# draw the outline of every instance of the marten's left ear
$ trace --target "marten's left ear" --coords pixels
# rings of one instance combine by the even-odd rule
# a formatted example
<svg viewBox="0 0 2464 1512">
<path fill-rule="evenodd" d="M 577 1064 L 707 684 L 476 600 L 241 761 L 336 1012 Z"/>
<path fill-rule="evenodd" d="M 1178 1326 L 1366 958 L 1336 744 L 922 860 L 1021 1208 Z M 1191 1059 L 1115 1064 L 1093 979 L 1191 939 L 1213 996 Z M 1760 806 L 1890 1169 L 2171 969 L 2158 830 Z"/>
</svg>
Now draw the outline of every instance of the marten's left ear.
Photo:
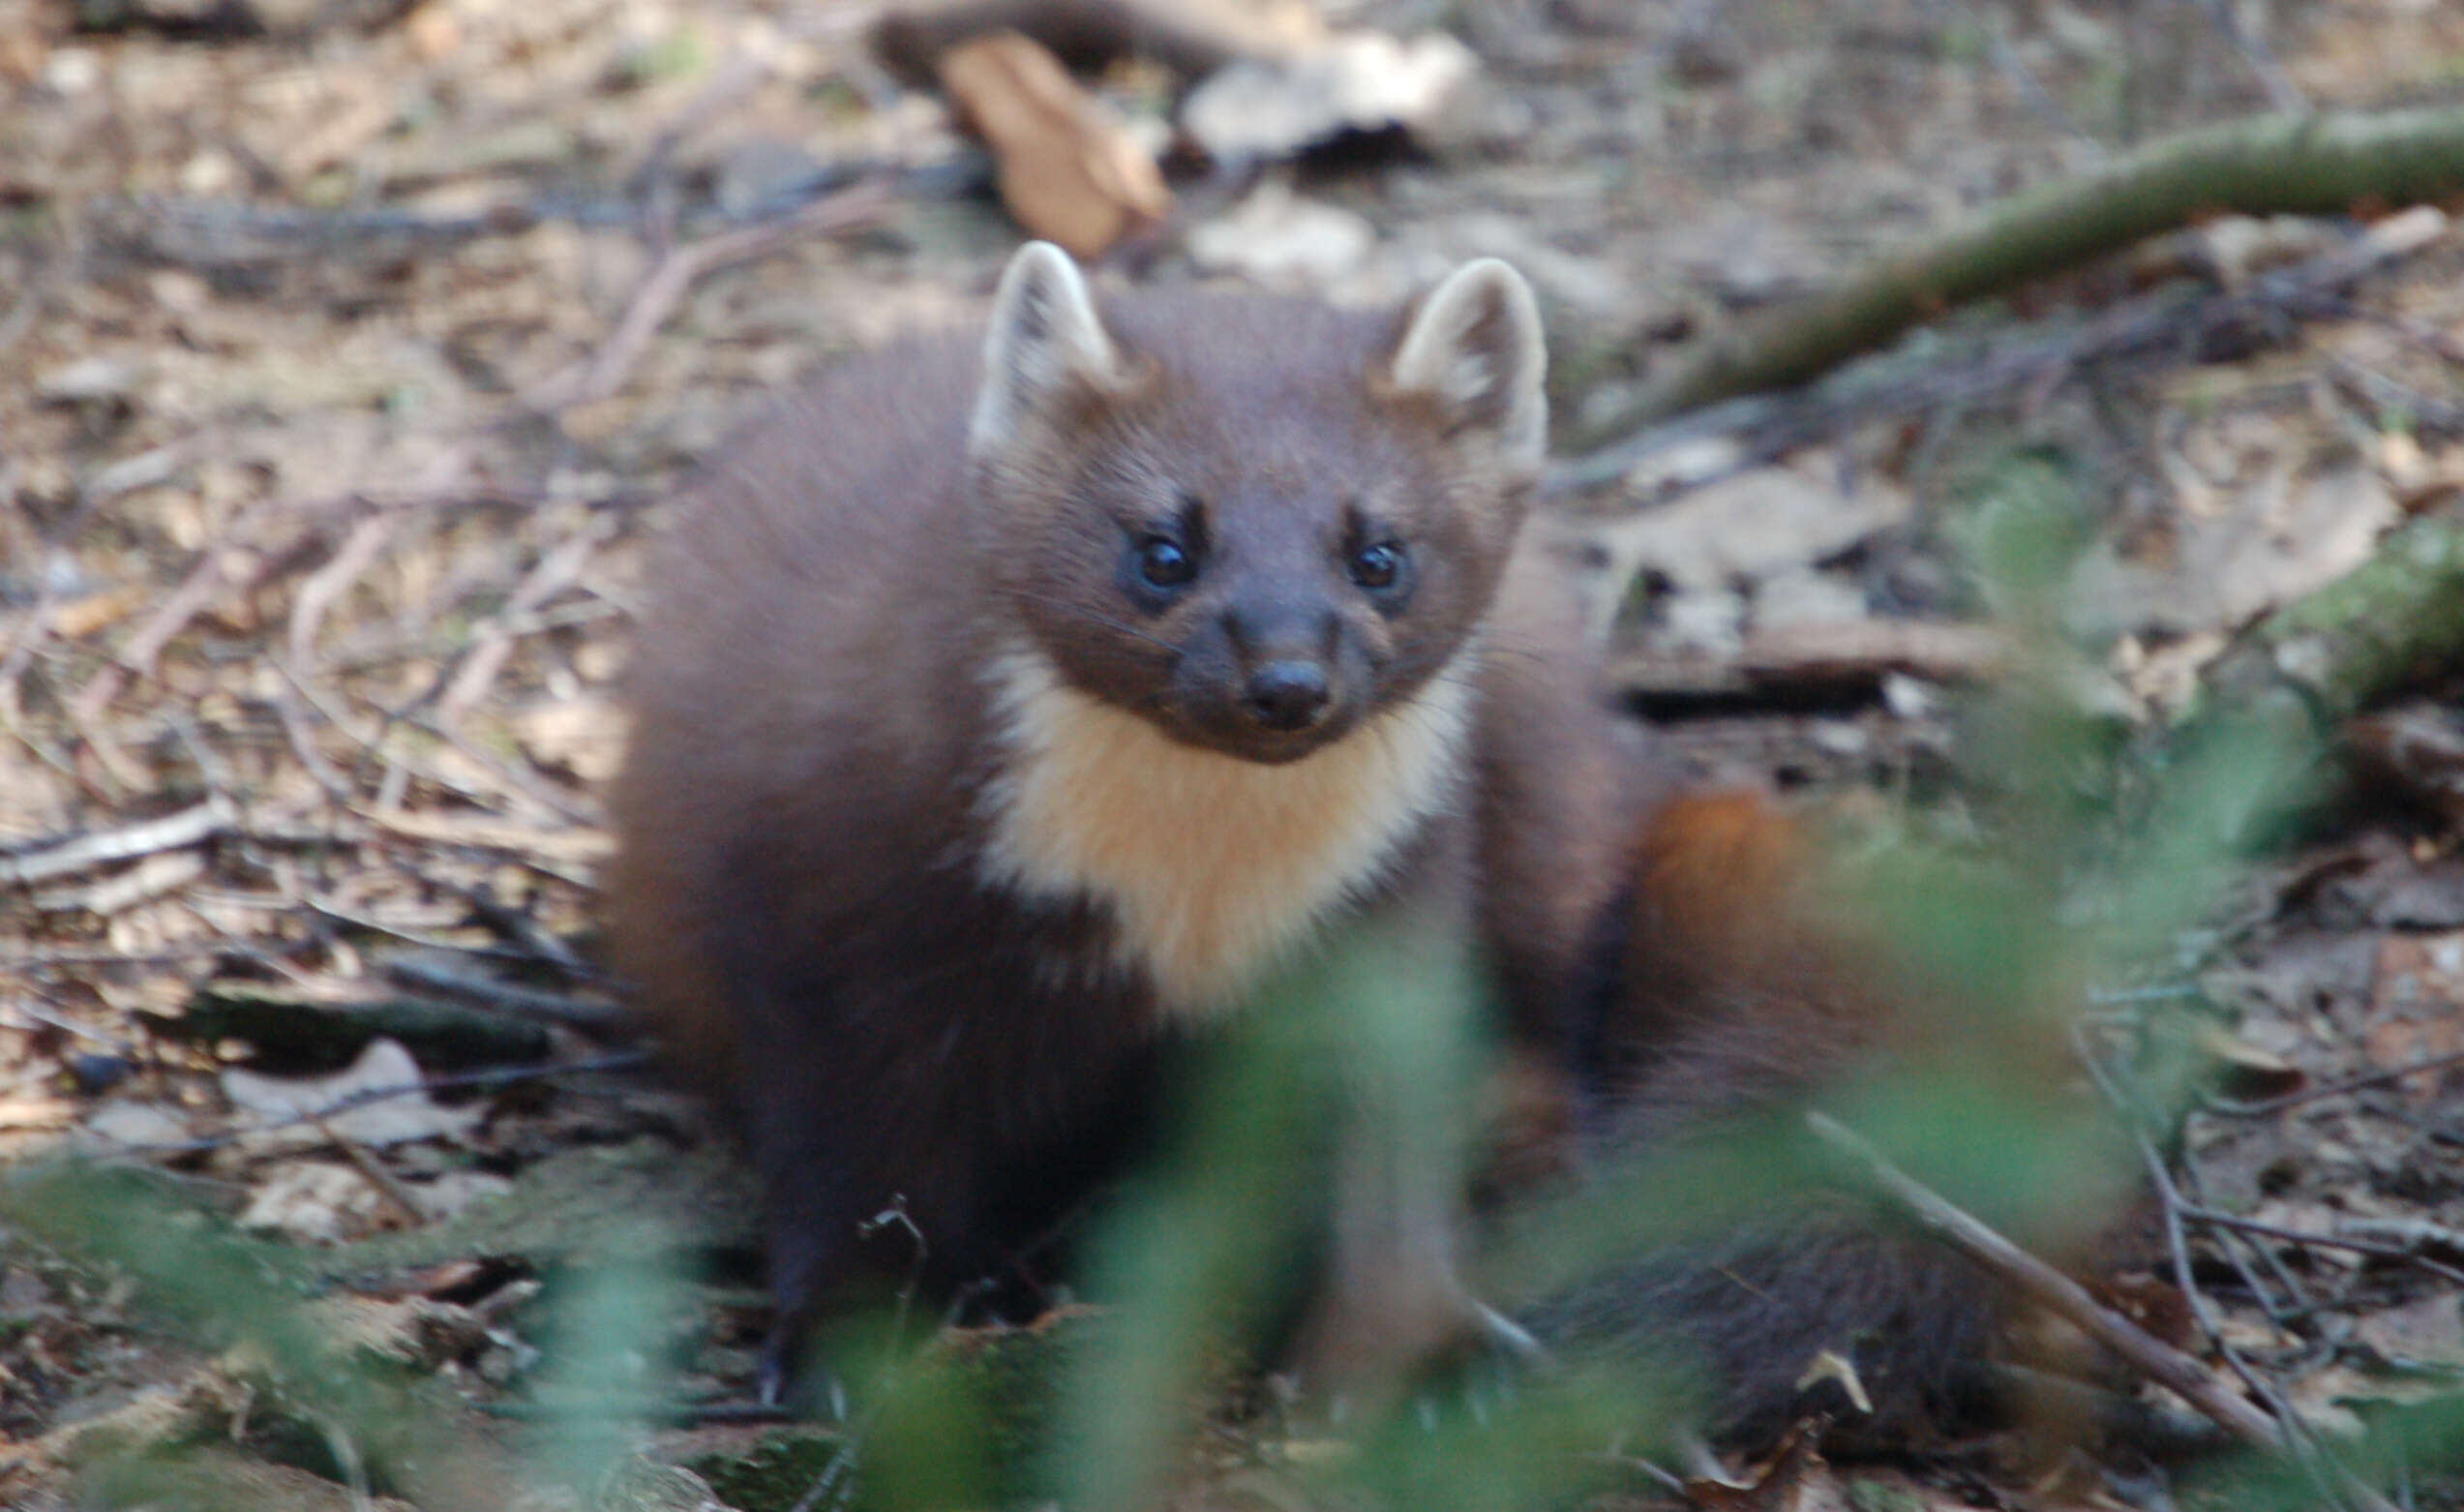
<svg viewBox="0 0 2464 1512">
<path fill-rule="evenodd" d="M 1396 392 L 1424 394 L 1434 400 L 1451 433 L 1486 435 L 1508 465 L 1539 469 L 1547 446 L 1546 348 L 1537 304 L 1528 284 L 1513 267 L 1493 257 L 1464 263 L 1431 291 L 1411 316 L 1391 363 L 1389 378 Z"/>
<path fill-rule="evenodd" d="M 1125 368 L 1120 353 L 1100 321 L 1083 275 L 1066 252 L 1049 242 L 1029 242 L 1010 260 L 996 291 L 984 346 L 982 382 L 970 425 L 969 450 L 980 456 L 1011 443 L 1030 417 L 1049 413 L 1073 392 L 1099 391 L 1119 385 Z"/>
</svg>

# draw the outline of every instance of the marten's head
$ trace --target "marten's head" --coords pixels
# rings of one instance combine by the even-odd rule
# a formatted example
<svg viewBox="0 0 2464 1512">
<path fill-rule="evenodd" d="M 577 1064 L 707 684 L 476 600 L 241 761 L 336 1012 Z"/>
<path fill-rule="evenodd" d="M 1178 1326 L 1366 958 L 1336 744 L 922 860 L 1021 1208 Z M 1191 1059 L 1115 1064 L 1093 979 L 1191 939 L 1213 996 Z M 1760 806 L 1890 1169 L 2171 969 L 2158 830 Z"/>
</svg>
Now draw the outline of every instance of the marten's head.
<svg viewBox="0 0 2464 1512">
<path fill-rule="evenodd" d="M 1108 300 L 1101 313 L 1067 254 L 1040 242 L 1019 252 L 999 285 L 968 445 L 981 550 L 1007 623 L 1062 682 L 1147 720 L 1175 741 L 1265 764 L 1297 761 L 1413 697 L 1451 665 L 1487 612 L 1539 471 L 1545 446 L 1544 344 L 1532 293 L 1515 270 L 1492 258 L 1468 263 L 1405 311 L 1373 317 L 1258 297 L 1178 295 L 1168 301 Z"/>
</svg>

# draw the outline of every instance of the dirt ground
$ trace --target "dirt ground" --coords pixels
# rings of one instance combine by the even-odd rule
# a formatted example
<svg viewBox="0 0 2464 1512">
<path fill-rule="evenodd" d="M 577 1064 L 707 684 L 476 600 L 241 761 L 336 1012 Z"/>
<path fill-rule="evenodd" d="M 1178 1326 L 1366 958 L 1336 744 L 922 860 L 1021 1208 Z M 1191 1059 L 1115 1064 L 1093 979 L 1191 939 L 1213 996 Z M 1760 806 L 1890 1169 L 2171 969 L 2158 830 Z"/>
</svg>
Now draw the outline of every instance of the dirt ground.
<svg viewBox="0 0 2464 1512">
<path fill-rule="evenodd" d="M 539 1394 L 546 1291 L 630 1218 L 663 1219 L 731 1279 L 677 1302 L 663 1327 L 691 1390 L 741 1401 L 761 1322 L 741 1188 L 690 1102 L 646 1077 L 593 957 L 594 892 L 637 556 L 691 465 L 803 369 L 976 311 L 1021 234 L 940 94 L 903 85 L 867 49 L 871 7 L 814 0 L 0 0 L 0 1145 L 15 1159 L 70 1149 L 149 1168 L 294 1256 L 330 1323 L 467 1411 L 472 1443 L 497 1444 Z M 1569 502 L 1601 535 L 1623 687 L 1694 773 L 1953 810 L 1961 778 L 1952 709 L 1973 657 L 1910 650 L 1906 630 L 1982 617 L 1955 557 L 1961 503 L 2014 454 L 2056 457 L 2089 507 L 2068 615 L 2093 706 L 2124 738 L 2162 728 L 2242 634 L 2464 501 L 2464 237 L 2434 217 L 2361 273 L 2269 292 L 2352 243 L 2361 222 L 2218 220 L 1950 322 L 1890 359 L 1919 371 L 2001 329 L 2075 344 L 2022 376 L 1672 443 Z M 1173 215 L 1106 274 L 1158 284 L 1246 277 L 1360 304 L 1397 300 L 1469 256 L 1511 258 L 1542 293 L 1568 433 L 1602 419 L 1692 338 L 2162 133 L 2278 106 L 2464 106 L 2464 9 L 2428 0 L 2283 2 L 1327 0 L 1331 22 L 1468 43 L 1479 76 L 1444 118 L 1229 178 L 1183 173 Z M 2195 1202 L 2242 1225 L 2200 1231 L 2200 1268 L 2230 1342 L 2327 1429 L 2446 1389 L 2464 1366 L 2464 1082 L 2430 1073 L 2325 1096 L 2345 1078 L 2464 1048 L 2464 871 L 2451 806 L 2355 808 L 2251 879 L 2159 988 L 2202 987 L 2228 1030 L 2244 1104 L 2193 1117 L 2176 1158 Z M 0 1251 L 0 1500 L 32 1508 L 214 1499 L 96 1472 L 111 1443 L 195 1447 L 226 1505 L 346 1507 L 366 1489 L 247 1369 L 150 1310 L 135 1282 L 16 1234 Z M 761 1424 L 658 1436 L 601 1505 L 791 1505 L 820 1472 Z M 2166 1505 L 2166 1492 L 2116 1460 L 2029 1487 L 1978 1472 L 1891 1481 L 1915 1505 Z M 2179 288 L 2245 304 L 2121 351 L 2078 338 L 2092 316 Z M 1773 650 L 1812 634 L 1895 647 L 1843 679 Z M 1132 122 L 1159 121 L 1172 81 L 1148 64 L 1096 81 Z"/>
</svg>

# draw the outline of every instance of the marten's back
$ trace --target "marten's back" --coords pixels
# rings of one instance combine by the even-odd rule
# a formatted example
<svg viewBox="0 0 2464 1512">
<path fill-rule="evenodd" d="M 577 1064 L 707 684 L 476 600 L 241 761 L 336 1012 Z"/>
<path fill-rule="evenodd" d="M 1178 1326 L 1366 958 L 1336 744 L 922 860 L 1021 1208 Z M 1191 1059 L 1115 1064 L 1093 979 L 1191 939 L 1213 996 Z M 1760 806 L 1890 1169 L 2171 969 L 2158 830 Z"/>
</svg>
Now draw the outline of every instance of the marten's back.
<svg viewBox="0 0 2464 1512">
<path fill-rule="evenodd" d="M 723 937 L 775 938 L 794 903 L 777 889 L 777 839 L 800 833 L 833 836 L 829 867 L 890 889 L 929 841 L 916 825 L 955 830 L 961 818 L 950 801 L 969 701 L 950 694 L 964 630 L 963 594 L 929 592 L 933 541 L 960 534 L 961 451 L 977 338 L 955 336 L 914 343 L 833 370 L 800 390 L 721 454 L 648 561 L 629 682 L 633 737 L 612 803 L 622 841 L 609 890 L 620 964 L 678 1053 L 712 1074 L 728 1038 L 729 985 L 715 978 Z M 861 820 L 866 813 L 902 815 L 897 834 Z"/>
</svg>

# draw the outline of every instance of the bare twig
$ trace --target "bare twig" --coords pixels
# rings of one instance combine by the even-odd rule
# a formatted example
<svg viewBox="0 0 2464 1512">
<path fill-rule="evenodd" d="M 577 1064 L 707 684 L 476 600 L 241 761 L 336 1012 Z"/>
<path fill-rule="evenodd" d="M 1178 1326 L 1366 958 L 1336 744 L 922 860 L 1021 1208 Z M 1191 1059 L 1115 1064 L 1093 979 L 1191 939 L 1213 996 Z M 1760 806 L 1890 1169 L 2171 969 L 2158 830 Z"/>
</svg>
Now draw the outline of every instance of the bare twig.
<svg viewBox="0 0 2464 1512">
<path fill-rule="evenodd" d="M 515 947 L 507 953 L 551 964 L 567 977 L 578 982 L 597 981 L 601 975 L 562 939 L 541 927 L 529 915 L 498 898 L 484 883 L 464 889 L 479 922 Z"/>
<path fill-rule="evenodd" d="M 598 1038 L 622 1032 L 627 1020 L 616 1006 L 521 986 L 469 973 L 447 960 L 406 955 L 385 961 L 385 975 L 406 985 L 462 998 L 516 1014 L 556 1022 Z"/>
<path fill-rule="evenodd" d="M 2084 176 L 2041 187 L 1941 237 L 1873 263 L 1824 291 L 1699 344 L 1619 412 L 1580 428 L 1574 444 L 1582 448 L 1719 399 L 1800 383 L 1965 301 L 2068 269 L 2207 213 L 2337 213 L 2363 199 L 2403 205 L 2435 201 L 2464 187 L 2464 109 L 2383 112 L 2299 112 L 2231 122 L 2155 142 Z"/>
<path fill-rule="evenodd" d="M 329 1119 L 316 1119 L 316 1126 L 331 1144 L 343 1154 L 406 1224 L 417 1225 L 427 1219 L 408 1188 L 363 1144 L 333 1128 Z"/>
<path fill-rule="evenodd" d="M 2185 1203 L 2180 1212 L 2187 1221 L 2308 1247 L 2337 1249 L 2361 1255 L 2407 1261 L 2452 1284 L 2464 1287 L 2464 1271 L 2433 1260 L 2419 1253 L 2419 1246 L 2290 1228 Z"/>
<path fill-rule="evenodd" d="M 2072 1323 L 2149 1377 L 2167 1387 L 2244 1443 L 2271 1449 L 2285 1448 L 2287 1438 L 2279 1425 L 2242 1399 L 2222 1390 L 2201 1363 L 2152 1337 L 2125 1318 L 2097 1303 L 2082 1286 L 1895 1167 L 1866 1140 L 1824 1114 L 1810 1111 L 1805 1118 L 1813 1133 L 1828 1147 L 1854 1162 L 1873 1185 L 1921 1226 Z"/>
<path fill-rule="evenodd" d="M 2454 1051 L 2425 1057 L 2409 1063 L 2317 1084 L 2272 1098 L 2255 1102 L 2237 1102 L 2209 1097 L 2202 1104 L 2205 1111 L 2224 1116 L 2250 1117 L 2269 1115 L 2305 1103 L 2369 1089 L 2401 1080 L 2412 1075 L 2464 1065 L 2464 1051 Z"/>
<path fill-rule="evenodd" d="M 332 606 L 367 571 L 387 545 L 401 517 L 380 511 L 361 520 L 329 560 L 302 581 L 294 595 L 287 632 L 290 660 L 303 669 L 314 665 L 316 636 L 324 616 Z"/>
<path fill-rule="evenodd" d="M 142 902 L 170 893 L 202 877 L 207 869 L 204 858 L 193 852 L 176 850 L 149 856 L 125 872 L 84 886 L 38 891 L 32 901 L 39 913 L 83 912 L 107 919 Z"/>
<path fill-rule="evenodd" d="M 550 598 L 575 582 L 602 543 L 602 530 L 585 529 L 544 554 L 518 586 L 501 610 L 474 630 L 462 664 L 438 697 L 439 720 L 450 728 L 458 723 L 463 713 L 488 692 L 513 647 L 515 637 L 507 622 L 517 617 L 535 614 Z"/>
<path fill-rule="evenodd" d="M 2263 39 L 2245 28 L 2234 0 L 2197 0 L 2200 7 L 2214 27 L 2237 49 L 2268 97 L 2271 109 L 2294 112 L 2309 110 L 2311 104 L 2287 75 Z"/>
<path fill-rule="evenodd" d="M 1600 450 L 1554 465 L 1543 482 L 1546 495 L 1558 498 L 1614 482 L 1650 458 L 1716 436 L 1741 436 L 1732 466 L 1745 467 L 1852 425 L 1884 416 L 1929 413 L 2045 382 L 2075 369 L 2156 348 L 2195 345 L 2211 332 L 2240 326 L 2258 317 L 2311 310 L 2359 278 L 2422 249 L 2446 228 L 2443 215 L 2409 212 L 2378 224 L 2361 236 L 2294 266 L 2265 274 L 2245 289 L 2200 295 L 2162 289 L 2047 333 L 2042 325 L 1992 336 L 1966 361 L 1931 360 L 1912 372 L 1848 372 L 1802 396 L 1739 398 L 1681 411 Z"/>
<path fill-rule="evenodd" d="M 636 293 L 614 333 L 588 364 L 553 378 L 529 400 L 535 409 L 551 411 L 606 398 L 620 387 L 650 339 L 687 290 L 702 278 L 730 265 L 765 256 L 806 236 L 842 234 L 876 223 L 890 205 L 889 194 L 882 182 L 867 182 L 824 197 L 778 221 L 714 235 L 674 250 L 652 270 Z"/>
<path fill-rule="evenodd" d="M 128 861 L 197 844 L 234 829 L 239 816 L 228 801 L 217 796 L 187 809 L 138 824 L 81 835 L 39 850 L 0 858 L 0 882 L 28 886 L 101 865 Z"/>
<path fill-rule="evenodd" d="M 2084 1034 L 2073 1034 L 2074 1055 L 2107 1103 L 2123 1118 L 2158 1201 L 2174 1281 L 2202 1333 L 2252 1395 L 2268 1405 L 2280 1426 L 2279 1447 L 2289 1452 L 2327 1502 L 2333 1506 L 2348 1498 L 2369 1512 L 2394 1512 L 2383 1496 L 2359 1480 L 2341 1462 L 2323 1452 L 2310 1432 L 2281 1395 L 2248 1362 L 2227 1337 L 2195 1279 L 2189 1255 L 2182 1196 L 2148 1130 L 2144 1102 L 2123 1084 Z"/>
<path fill-rule="evenodd" d="M 416 1081 L 358 1090 L 321 1106 L 295 1114 L 191 1140 L 122 1145 L 110 1153 L 115 1155 L 163 1156 L 202 1153 L 224 1148 L 235 1140 L 286 1128 L 317 1124 L 366 1105 L 407 1096 L 509 1085 L 564 1074 L 580 1074 L 635 1070 L 650 1063 L 650 1051 L 636 1050 L 553 1064 L 498 1068 L 422 1078 Z"/>
</svg>

